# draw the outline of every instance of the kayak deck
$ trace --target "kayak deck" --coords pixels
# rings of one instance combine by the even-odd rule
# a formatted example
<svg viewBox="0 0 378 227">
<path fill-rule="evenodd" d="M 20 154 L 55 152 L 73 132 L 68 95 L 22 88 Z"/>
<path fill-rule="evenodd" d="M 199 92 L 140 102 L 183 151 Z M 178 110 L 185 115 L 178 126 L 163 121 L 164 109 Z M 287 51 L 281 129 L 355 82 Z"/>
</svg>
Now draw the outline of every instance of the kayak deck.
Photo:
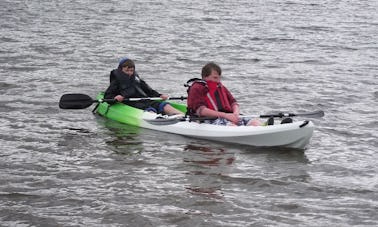
<svg viewBox="0 0 378 227">
<path fill-rule="evenodd" d="M 148 112 L 120 103 L 110 105 L 104 102 L 99 104 L 97 111 L 101 116 L 126 124 L 149 129 L 186 136 L 196 138 L 245 145 L 261 147 L 285 147 L 299 149 L 304 149 L 308 144 L 312 136 L 314 128 L 314 124 L 310 121 L 304 120 L 286 124 L 278 124 L 267 126 L 229 126 L 215 125 L 190 121 L 183 119 L 176 119 L 172 116 L 165 119 L 157 119 L 158 115 L 154 113 Z M 184 112 L 186 111 L 186 105 L 178 103 L 171 102 L 172 106 Z M 98 94 L 97 99 L 103 98 L 103 94 Z"/>
</svg>

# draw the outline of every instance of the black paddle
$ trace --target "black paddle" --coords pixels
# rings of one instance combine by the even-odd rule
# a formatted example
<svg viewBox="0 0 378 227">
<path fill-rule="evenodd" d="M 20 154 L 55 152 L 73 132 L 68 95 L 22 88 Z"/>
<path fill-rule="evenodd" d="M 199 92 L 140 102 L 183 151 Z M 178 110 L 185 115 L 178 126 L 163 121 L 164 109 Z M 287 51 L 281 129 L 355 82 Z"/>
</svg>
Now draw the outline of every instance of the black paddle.
<svg viewBox="0 0 378 227">
<path fill-rule="evenodd" d="M 105 99 L 95 100 L 85 94 L 74 93 L 70 94 L 64 94 L 60 99 L 59 103 L 59 107 L 62 109 L 84 109 L 90 106 L 94 103 L 97 103 L 106 102 L 110 104 L 117 102 L 116 100 L 112 99 Z M 148 97 L 144 98 L 128 98 L 123 101 L 132 101 L 151 100 L 162 100 L 161 98 L 157 97 Z M 169 100 L 183 100 L 187 98 L 182 96 L 180 97 L 170 97 Z"/>
<path fill-rule="evenodd" d="M 272 117 L 276 118 L 291 117 L 295 117 L 300 116 L 314 118 L 320 118 L 324 116 L 324 111 L 320 110 L 317 111 L 304 113 L 286 113 L 282 112 L 278 113 L 266 114 L 257 116 L 257 117 L 262 118 L 268 118 Z M 252 117 L 250 116 L 245 116 L 248 117 Z"/>
<path fill-rule="evenodd" d="M 59 103 L 59 107 L 62 109 L 84 109 L 90 106 L 94 103 L 99 102 L 110 102 L 114 103 L 116 100 L 113 99 L 109 100 L 93 100 L 90 96 L 83 94 L 77 94 L 73 93 L 71 94 L 64 94 L 60 99 Z"/>
<path fill-rule="evenodd" d="M 240 117 L 253 118 L 268 118 L 272 117 L 275 118 L 294 117 L 301 117 L 316 118 L 320 118 L 324 116 L 324 111 L 320 110 L 317 110 L 319 111 L 300 113 L 287 113 L 283 112 L 267 114 L 259 115 L 240 115 Z M 190 117 L 190 120 L 200 120 L 198 121 L 205 120 L 214 120 L 217 118 L 215 117 Z"/>
</svg>

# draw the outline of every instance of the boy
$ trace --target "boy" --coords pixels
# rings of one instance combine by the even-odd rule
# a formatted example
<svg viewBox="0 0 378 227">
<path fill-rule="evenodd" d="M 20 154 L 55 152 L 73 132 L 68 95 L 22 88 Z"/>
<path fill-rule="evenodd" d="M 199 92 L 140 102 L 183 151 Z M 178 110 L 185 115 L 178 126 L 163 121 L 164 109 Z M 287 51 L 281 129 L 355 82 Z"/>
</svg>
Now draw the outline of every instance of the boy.
<svg viewBox="0 0 378 227">
<path fill-rule="evenodd" d="M 258 120 L 252 120 L 249 118 L 240 118 L 240 114 L 239 105 L 236 100 L 226 87 L 221 82 L 221 69 L 216 63 L 211 62 L 202 67 L 202 80 L 193 83 L 189 90 L 187 102 L 189 115 L 203 117 L 215 117 L 218 119 L 212 120 L 205 120 L 206 123 L 221 125 L 250 125 L 257 126 L 263 124 Z"/>
<path fill-rule="evenodd" d="M 124 58 L 120 60 L 118 68 L 111 71 L 110 76 L 110 84 L 105 93 L 105 99 L 115 99 L 119 102 L 123 102 L 123 101 L 128 98 L 159 97 L 163 100 L 169 99 L 169 96 L 165 94 L 161 94 L 156 91 L 149 86 L 145 81 L 141 79 L 135 71 L 135 64 L 132 60 L 127 58 Z M 179 111 L 172 107 L 169 103 L 165 102 L 160 102 L 152 100 L 142 100 L 140 101 L 125 101 L 124 103 L 131 106 L 148 111 L 153 111 L 153 112 L 171 115 L 178 114 L 182 115 L 183 113 Z"/>
</svg>

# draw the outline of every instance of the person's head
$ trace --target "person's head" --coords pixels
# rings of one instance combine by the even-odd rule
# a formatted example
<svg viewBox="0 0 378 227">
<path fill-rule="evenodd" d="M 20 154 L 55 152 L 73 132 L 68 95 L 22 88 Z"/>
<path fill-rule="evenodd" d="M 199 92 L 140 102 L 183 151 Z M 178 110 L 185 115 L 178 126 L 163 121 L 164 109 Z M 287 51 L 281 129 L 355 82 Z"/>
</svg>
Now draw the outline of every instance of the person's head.
<svg viewBox="0 0 378 227">
<path fill-rule="evenodd" d="M 119 68 L 126 74 L 130 76 L 134 74 L 135 68 L 135 63 L 130 59 L 124 58 L 126 59 L 121 59 L 121 61 L 119 63 Z"/>
<path fill-rule="evenodd" d="M 220 82 L 221 72 L 222 74 L 221 68 L 216 64 L 212 62 L 208 63 L 202 68 L 202 74 L 201 72 L 202 79 L 216 82 Z"/>
</svg>

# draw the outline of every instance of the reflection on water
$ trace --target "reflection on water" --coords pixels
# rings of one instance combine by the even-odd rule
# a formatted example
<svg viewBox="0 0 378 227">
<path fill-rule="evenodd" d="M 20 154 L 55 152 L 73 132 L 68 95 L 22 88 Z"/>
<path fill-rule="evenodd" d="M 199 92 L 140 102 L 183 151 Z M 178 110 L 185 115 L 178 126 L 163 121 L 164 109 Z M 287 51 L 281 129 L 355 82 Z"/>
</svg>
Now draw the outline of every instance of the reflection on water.
<svg viewBox="0 0 378 227">
<path fill-rule="evenodd" d="M 306 155 L 306 150 L 292 148 L 278 147 L 258 147 L 242 145 L 234 144 L 227 144 L 229 145 L 224 145 L 226 146 L 233 150 L 237 151 L 241 151 L 241 154 L 250 155 L 251 155 L 251 159 L 257 155 L 258 156 L 265 156 L 268 161 L 272 161 L 272 162 L 276 161 L 279 162 L 287 160 L 288 161 L 292 160 L 291 161 L 303 163 L 308 163 L 310 162 L 307 156 Z"/>
<path fill-rule="evenodd" d="M 221 199 L 224 195 L 222 191 L 222 182 L 220 176 L 226 175 L 231 171 L 233 163 L 235 160 L 234 154 L 229 152 L 223 147 L 214 147 L 202 145 L 195 145 L 189 144 L 184 149 L 184 154 L 183 161 L 189 164 L 187 169 L 188 171 L 187 175 L 188 184 L 185 188 L 191 193 L 199 195 L 205 195 L 205 196 L 217 199 Z"/>
<path fill-rule="evenodd" d="M 144 150 L 143 142 L 139 135 L 141 129 L 138 127 L 122 124 L 112 120 L 101 118 L 103 117 L 98 117 L 98 123 L 108 129 L 111 134 L 111 140 L 107 140 L 105 143 L 108 145 L 111 150 L 118 154 L 128 155 L 139 154 Z"/>
<path fill-rule="evenodd" d="M 296 187 L 296 184 L 309 183 L 312 178 L 309 172 L 311 166 L 309 161 L 304 152 L 299 150 L 284 148 L 286 149 L 278 148 L 248 148 L 242 149 L 238 148 L 241 152 L 238 155 L 237 159 L 242 160 L 228 177 L 224 178 L 225 181 L 235 184 L 240 184 L 245 183 L 250 184 L 251 189 L 255 191 L 266 190 L 276 190 L 281 192 L 285 188 Z"/>
<path fill-rule="evenodd" d="M 190 144 L 192 145 L 187 145 L 184 150 L 184 151 L 193 153 L 195 155 L 191 156 L 191 160 L 188 157 L 183 161 L 186 162 L 196 163 L 203 166 L 215 166 L 228 165 L 232 164 L 235 159 L 233 155 L 231 156 L 227 156 L 227 153 L 224 148 L 210 147 L 194 145 Z"/>
<path fill-rule="evenodd" d="M 74 131 L 81 133 L 89 133 L 91 132 L 87 129 L 83 128 L 81 128 L 67 127 L 62 129 L 66 129 Z"/>
<path fill-rule="evenodd" d="M 140 154 L 143 150 L 143 146 L 142 142 L 136 140 L 131 136 L 128 136 L 124 137 L 117 137 L 114 139 L 110 141 L 106 141 L 106 144 L 110 145 L 111 149 L 112 150 L 116 153 L 119 154 L 127 155 Z"/>
<path fill-rule="evenodd" d="M 286 182 L 300 182 L 305 183 L 311 181 L 311 177 L 308 173 L 308 165 L 309 161 L 303 151 L 294 149 L 270 148 L 263 148 L 228 145 L 230 146 L 212 144 L 207 145 L 202 141 L 196 141 L 197 145 L 191 144 L 186 145 L 183 150 L 183 162 L 187 164 L 185 165 L 187 185 L 184 187 L 192 194 L 202 196 L 212 199 L 219 199 L 224 200 L 225 197 L 232 198 L 238 193 L 241 188 L 237 189 L 229 186 L 232 185 L 241 185 L 245 184 L 249 187 L 244 190 L 253 190 L 257 191 L 266 190 L 270 190 L 284 186 L 287 187 L 292 185 Z"/>
</svg>

